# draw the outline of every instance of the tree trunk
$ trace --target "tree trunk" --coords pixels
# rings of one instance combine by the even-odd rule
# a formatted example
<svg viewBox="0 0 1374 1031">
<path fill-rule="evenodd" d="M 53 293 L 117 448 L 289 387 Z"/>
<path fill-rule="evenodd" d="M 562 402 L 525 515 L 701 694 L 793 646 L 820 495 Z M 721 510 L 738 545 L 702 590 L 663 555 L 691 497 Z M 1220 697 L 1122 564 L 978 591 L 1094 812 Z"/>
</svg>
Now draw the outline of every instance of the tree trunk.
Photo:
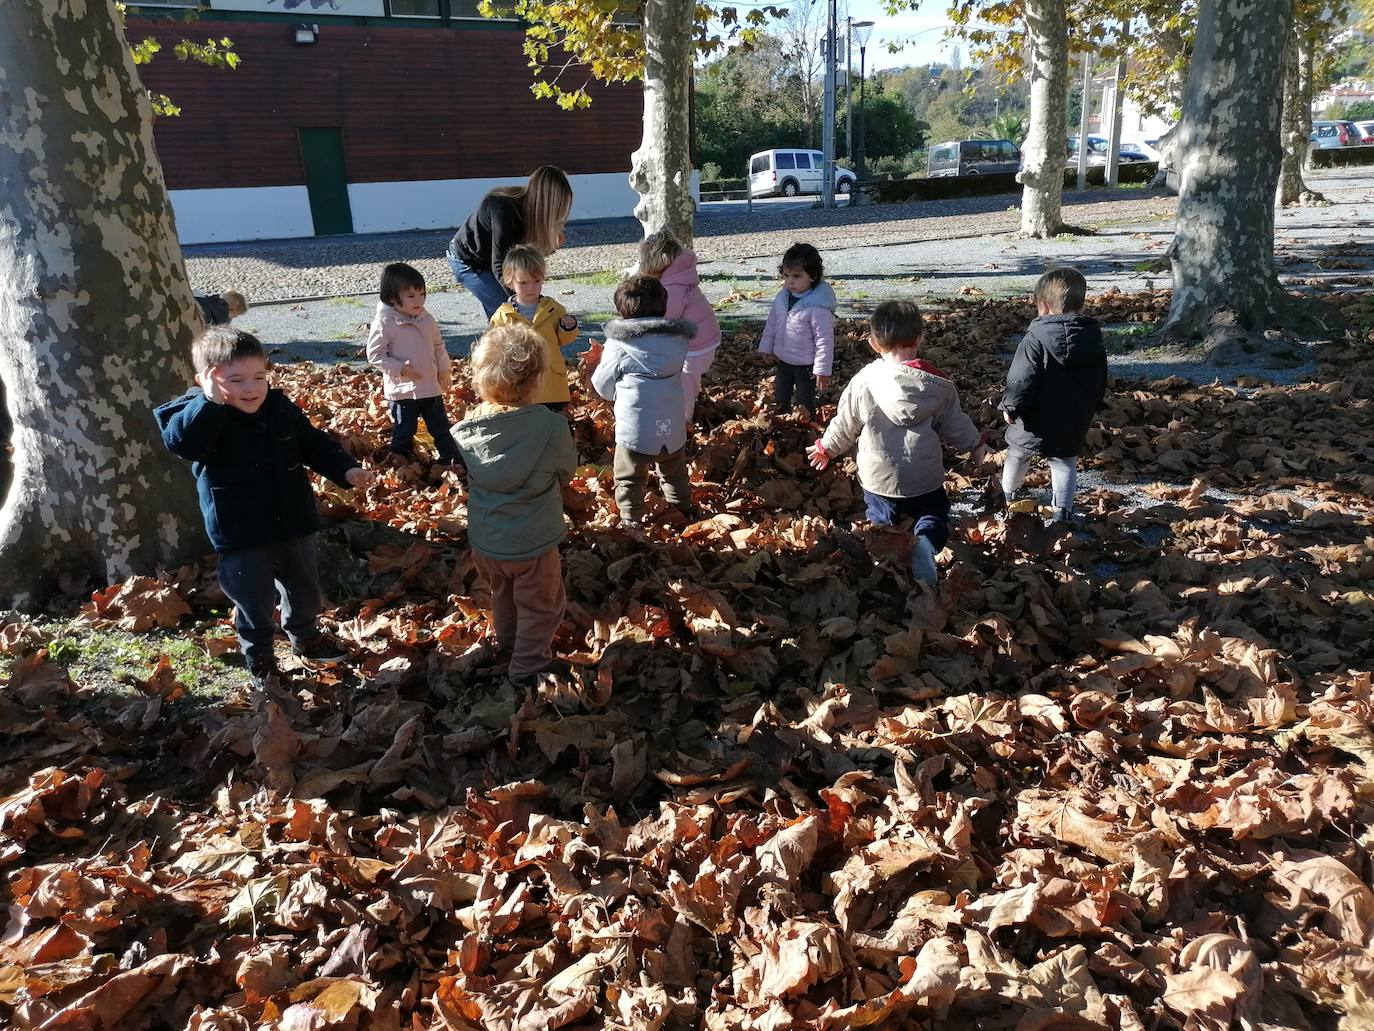
<svg viewBox="0 0 1374 1031">
<path fill-rule="evenodd" d="M 183 391 L 192 378 L 187 354 L 193 331 L 193 302 L 153 141 L 151 111 L 110 0 L 75 6 L 56 0 L 8 0 L 0 9 L 0 251 L 0 375 L 13 424 L 14 476 L 0 513 L 0 603 L 32 605 L 59 589 L 109 583 L 196 555 L 203 541 L 189 468 L 163 449 L 149 409 Z"/>
<path fill-rule="evenodd" d="M 676 0 L 646 0 L 644 11 L 645 65 L 643 131 L 641 147 L 632 155 L 631 186 L 641 195 L 634 211 L 646 234 L 669 228 L 685 245 L 691 243 L 695 205 L 691 193 L 690 126 L 689 103 L 694 34 L 694 5 Z"/>
<path fill-rule="evenodd" d="M 1194 50 L 1173 154 L 1180 181 L 1175 238 L 1169 254 L 1173 270 L 1173 296 L 1163 329 L 1166 338 L 1196 340 L 1219 313 L 1228 311 L 1238 325 L 1252 331 L 1276 324 L 1288 304 L 1273 265 L 1274 205 L 1281 155 L 1279 132 L 1284 51 L 1292 16 L 1292 0 L 1203 0 L 1199 13 Z"/>
<path fill-rule="evenodd" d="M 1304 28 L 1296 23 L 1286 49 L 1284 64 L 1282 134 L 1282 158 L 1277 201 L 1280 205 L 1301 204 L 1313 204 L 1322 200 L 1321 196 L 1308 188 L 1302 175 L 1309 151 L 1308 137 L 1311 119 L 1310 88 L 1310 70 L 1305 77 L 1303 67 L 1307 55 Z"/>
<path fill-rule="evenodd" d="M 1025 11 L 1029 68 L 1031 79 L 1030 122 L 1022 152 L 1023 164 L 1017 178 L 1023 185 L 1021 233 L 1027 237 L 1046 238 L 1059 234 L 1064 227 L 1061 212 L 1065 156 L 1068 79 L 1068 33 L 1065 0 L 1025 0 Z"/>
</svg>

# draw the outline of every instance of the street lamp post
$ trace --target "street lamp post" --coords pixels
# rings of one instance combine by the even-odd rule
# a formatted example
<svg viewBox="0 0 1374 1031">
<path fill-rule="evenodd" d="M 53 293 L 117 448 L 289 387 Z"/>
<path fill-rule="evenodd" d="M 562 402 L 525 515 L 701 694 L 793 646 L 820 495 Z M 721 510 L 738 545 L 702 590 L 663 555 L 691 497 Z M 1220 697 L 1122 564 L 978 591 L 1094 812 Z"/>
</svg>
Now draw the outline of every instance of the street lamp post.
<svg viewBox="0 0 1374 1031">
<path fill-rule="evenodd" d="M 873 21 L 861 21 L 852 23 L 851 32 L 856 33 L 860 51 L 860 85 L 858 139 L 855 154 L 855 174 L 858 182 L 862 183 L 866 178 L 865 160 L 866 156 L 865 123 L 865 69 L 866 47 L 874 25 Z M 863 195 L 861 191 L 854 190 L 850 200 L 850 204 L 859 204 Z"/>
<path fill-rule="evenodd" d="M 846 158 L 852 162 L 854 158 L 853 139 L 852 71 L 853 17 L 846 17 L 847 28 L 845 54 L 846 74 L 845 86 L 846 90 Z"/>
</svg>

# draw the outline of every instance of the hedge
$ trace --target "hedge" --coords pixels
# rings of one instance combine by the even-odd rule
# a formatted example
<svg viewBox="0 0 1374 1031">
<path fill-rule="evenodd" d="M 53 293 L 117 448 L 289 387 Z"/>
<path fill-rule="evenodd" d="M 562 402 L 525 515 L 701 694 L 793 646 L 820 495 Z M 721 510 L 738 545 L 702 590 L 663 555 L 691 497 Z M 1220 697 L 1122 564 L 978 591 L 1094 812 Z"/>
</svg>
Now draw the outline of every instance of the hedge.
<svg viewBox="0 0 1374 1031">
<path fill-rule="evenodd" d="M 1337 149 L 1314 149 L 1310 151 L 1309 164 L 1313 167 L 1328 167 L 1352 165 L 1374 164 L 1374 146 L 1362 146 Z"/>
<path fill-rule="evenodd" d="M 927 178 L 898 180 L 889 182 L 864 182 L 860 187 L 880 203 L 898 203 L 915 200 L 938 200 L 959 197 L 1019 192 L 1021 188 L 1013 172 L 933 179 Z M 1119 183 L 1147 183 L 1153 179 L 1158 168 L 1155 162 L 1132 162 L 1119 165 Z M 1088 185 L 1105 186 L 1106 172 L 1105 166 L 1090 166 L 1087 170 Z M 1075 188 L 1077 181 L 1077 168 L 1065 170 L 1065 188 Z"/>
</svg>

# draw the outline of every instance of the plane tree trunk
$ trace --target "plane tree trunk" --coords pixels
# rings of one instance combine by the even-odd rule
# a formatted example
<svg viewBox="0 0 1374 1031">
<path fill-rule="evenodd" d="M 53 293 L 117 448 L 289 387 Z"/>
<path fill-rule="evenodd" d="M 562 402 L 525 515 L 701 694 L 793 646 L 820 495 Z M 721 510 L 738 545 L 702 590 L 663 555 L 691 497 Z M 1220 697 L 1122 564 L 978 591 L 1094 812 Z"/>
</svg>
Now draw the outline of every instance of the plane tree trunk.
<svg viewBox="0 0 1374 1031">
<path fill-rule="evenodd" d="M 691 73 L 695 42 L 694 5 L 676 0 L 647 0 L 644 6 L 645 63 L 643 133 L 641 146 L 632 156 L 631 184 L 641 198 L 634 211 L 646 234 L 667 228 L 685 244 L 691 243 L 695 205 L 691 192 Z"/>
<path fill-rule="evenodd" d="M 59 590 L 106 583 L 165 567 L 199 553 L 204 542 L 189 469 L 163 449 L 149 409 L 183 391 L 192 377 L 187 353 L 193 333 L 193 305 L 152 134 L 152 114 L 111 2 L 75 6 L 58 0 L 9 0 L 0 7 L 0 379 L 12 424 L 13 471 L 0 513 L 0 604 L 33 605 Z"/>
<path fill-rule="evenodd" d="M 1025 0 L 1025 17 L 1028 54 L 1027 63 L 1031 79 L 1030 120 L 1026 139 L 1022 149 L 1023 167 L 1017 178 L 1023 185 L 1021 233 L 1027 237 L 1046 238 L 1058 235 L 1064 228 L 1061 210 L 1064 174 L 1068 83 L 1068 27 L 1065 0 Z"/>
</svg>

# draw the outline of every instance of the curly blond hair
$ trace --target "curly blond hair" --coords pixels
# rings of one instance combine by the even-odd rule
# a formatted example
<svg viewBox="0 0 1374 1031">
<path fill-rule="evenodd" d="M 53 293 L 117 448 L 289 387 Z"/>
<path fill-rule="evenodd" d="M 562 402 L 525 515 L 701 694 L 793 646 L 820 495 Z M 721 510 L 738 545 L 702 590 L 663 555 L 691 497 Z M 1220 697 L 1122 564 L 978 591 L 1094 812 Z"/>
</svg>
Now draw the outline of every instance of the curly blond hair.
<svg viewBox="0 0 1374 1031">
<path fill-rule="evenodd" d="M 524 243 L 510 248 L 503 257 L 501 279 L 506 288 L 514 289 L 514 276 L 518 271 L 541 279 L 546 278 L 546 264 L 543 254 L 535 247 Z"/>
<path fill-rule="evenodd" d="M 647 236 L 641 243 L 639 249 L 639 274 L 657 277 L 671 265 L 681 254 L 684 248 L 680 241 L 669 230 L 661 230 Z"/>
<path fill-rule="evenodd" d="M 471 364 L 474 389 L 484 401 L 495 404 L 512 405 L 527 403 L 537 390 L 547 365 L 542 337 L 528 325 L 517 324 L 491 328 L 480 338 L 472 353 Z"/>
</svg>

